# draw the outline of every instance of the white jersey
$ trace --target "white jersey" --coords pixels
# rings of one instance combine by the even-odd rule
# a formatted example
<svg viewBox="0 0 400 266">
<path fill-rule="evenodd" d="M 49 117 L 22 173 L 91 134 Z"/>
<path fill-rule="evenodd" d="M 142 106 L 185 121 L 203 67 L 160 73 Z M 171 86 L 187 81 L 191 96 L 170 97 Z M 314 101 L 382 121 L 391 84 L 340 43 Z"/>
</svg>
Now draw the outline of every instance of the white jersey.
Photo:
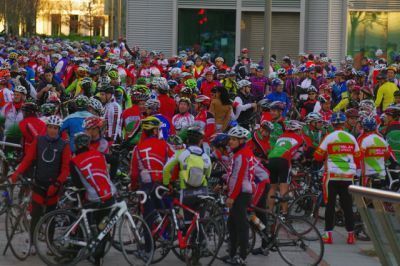
<svg viewBox="0 0 400 266">
<path fill-rule="evenodd" d="M 362 164 L 362 171 L 364 176 L 376 175 L 376 173 L 379 177 L 383 177 L 386 175 L 385 168 L 385 157 L 387 158 L 389 154 L 389 146 L 387 142 L 379 135 L 375 133 L 372 133 L 365 136 L 361 136 L 359 140 L 361 152 Z"/>
<path fill-rule="evenodd" d="M 114 141 L 118 138 L 117 137 L 121 136 L 122 130 L 122 118 L 121 120 L 122 109 L 120 105 L 116 102 L 114 97 L 113 97 L 110 102 L 105 105 L 105 112 L 104 117 L 106 121 L 106 137 L 110 138 L 113 142 Z"/>
</svg>

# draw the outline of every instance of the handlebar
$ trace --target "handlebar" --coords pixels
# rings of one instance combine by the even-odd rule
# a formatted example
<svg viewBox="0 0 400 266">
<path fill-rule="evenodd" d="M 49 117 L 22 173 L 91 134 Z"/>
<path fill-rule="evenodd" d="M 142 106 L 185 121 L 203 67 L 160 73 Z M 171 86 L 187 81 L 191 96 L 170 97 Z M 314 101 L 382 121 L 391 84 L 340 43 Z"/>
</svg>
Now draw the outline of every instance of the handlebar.
<svg viewBox="0 0 400 266">
<path fill-rule="evenodd" d="M 158 199 L 162 199 L 162 195 L 160 194 L 160 190 L 166 191 L 170 191 L 169 190 L 167 187 L 163 186 L 158 186 L 155 191 L 156 196 Z"/>
<path fill-rule="evenodd" d="M 12 143 L 3 141 L 0 141 L 0 145 L 12 147 L 17 148 L 21 148 L 23 147 L 19 144 Z"/>
<path fill-rule="evenodd" d="M 140 195 L 144 198 L 139 202 L 142 204 L 144 204 L 147 200 L 147 194 L 143 191 L 139 190 L 134 192 L 136 193 L 135 194 Z"/>
</svg>

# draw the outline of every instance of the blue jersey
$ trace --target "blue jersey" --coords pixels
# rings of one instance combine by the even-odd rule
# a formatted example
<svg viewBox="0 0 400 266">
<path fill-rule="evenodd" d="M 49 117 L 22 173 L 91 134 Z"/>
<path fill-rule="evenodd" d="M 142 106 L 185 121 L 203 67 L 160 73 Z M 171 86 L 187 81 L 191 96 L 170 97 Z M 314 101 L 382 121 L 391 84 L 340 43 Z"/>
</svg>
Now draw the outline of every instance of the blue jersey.
<svg viewBox="0 0 400 266">
<path fill-rule="evenodd" d="M 291 102 L 291 101 L 289 96 L 284 92 L 273 92 L 271 93 L 265 97 L 267 99 L 272 102 L 277 101 L 279 101 L 285 103 L 285 109 L 283 113 L 283 115 L 284 117 L 290 108 Z"/>
<path fill-rule="evenodd" d="M 170 124 L 169 120 L 162 115 L 160 114 L 155 115 L 153 116 L 157 118 L 161 121 L 160 133 L 161 137 L 165 140 L 167 140 L 169 136 L 171 128 L 171 124 Z"/>
<path fill-rule="evenodd" d="M 61 129 L 61 132 L 66 131 L 69 137 L 69 139 L 71 151 L 75 152 L 74 141 L 74 135 L 77 133 L 82 132 L 84 131 L 83 124 L 84 120 L 88 117 L 92 116 L 94 115 L 87 111 L 78 111 L 66 117 L 63 122 Z"/>
</svg>

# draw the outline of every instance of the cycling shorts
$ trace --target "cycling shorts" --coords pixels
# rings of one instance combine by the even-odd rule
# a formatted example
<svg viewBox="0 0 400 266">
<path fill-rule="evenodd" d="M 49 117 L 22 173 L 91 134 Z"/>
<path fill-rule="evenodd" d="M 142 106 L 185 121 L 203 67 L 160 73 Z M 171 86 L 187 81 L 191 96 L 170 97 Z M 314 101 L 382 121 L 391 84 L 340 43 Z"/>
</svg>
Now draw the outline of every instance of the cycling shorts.
<svg viewBox="0 0 400 266">
<path fill-rule="evenodd" d="M 290 181 L 289 177 L 290 169 L 290 165 L 288 160 L 281 158 L 271 158 L 268 163 L 268 167 L 267 167 L 270 172 L 270 184 L 289 183 Z"/>
</svg>

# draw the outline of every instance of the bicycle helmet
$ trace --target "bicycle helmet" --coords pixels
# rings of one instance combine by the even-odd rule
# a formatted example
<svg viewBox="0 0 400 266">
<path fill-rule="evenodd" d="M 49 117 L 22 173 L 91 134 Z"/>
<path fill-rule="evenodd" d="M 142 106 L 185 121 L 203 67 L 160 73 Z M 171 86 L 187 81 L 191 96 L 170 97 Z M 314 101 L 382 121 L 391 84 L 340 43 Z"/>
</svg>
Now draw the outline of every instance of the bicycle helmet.
<svg viewBox="0 0 400 266">
<path fill-rule="evenodd" d="M 384 111 L 385 115 L 387 115 L 391 116 L 396 117 L 400 116 L 400 105 L 398 104 L 394 104 L 390 106 Z"/>
<path fill-rule="evenodd" d="M 40 111 L 42 115 L 47 116 L 53 115 L 56 111 L 57 106 L 55 104 L 51 103 L 47 103 L 43 104 L 40 108 Z"/>
<path fill-rule="evenodd" d="M 303 126 L 304 128 L 304 123 L 300 122 L 296 120 L 287 120 L 289 121 L 285 121 L 285 130 L 289 131 L 293 131 L 302 130 Z"/>
<path fill-rule="evenodd" d="M 228 134 L 224 133 L 220 133 L 212 135 L 210 141 L 211 141 L 211 145 L 215 147 L 226 147 L 228 143 L 229 139 L 229 138 Z"/>
<path fill-rule="evenodd" d="M 318 101 L 322 103 L 326 103 L 331 101 L 331 96 L 327 94 L 321 94 L 323 95 L 319 95 L 318 100 Z"/>
<path fill-rule="evenodd" d="M 362 100 L 359 105 L 360 112 L 361 111 L 367 111 L 372 112 L 375 108 L 375 104 L 373 100 L 366 99 L 368 100 Z"/>
<path fill-rule="evenodd" d="M 322 63 L 329 63 L 329 58 L 325 56 L 326 57 L 321 57 L 320 60 Z"/>
<path fill-rule="evenodd" d="M 362 126 L 365 131 L 372 131 L 376 130 L 377 126 L 377 123 L 375 117 L 371 116 L 366 116 L 368 117 L 364 117 L 361 123 Z"/>
<path fill-rule="evenodd" d="M 197 87 L 197 83 L 195 79 L 189 79 L 185 81 L 184 84 L 187 87 L 193 90 L 195 90 Z"/>
<path fill-rule="evenodd" d="M 115 92 L 115 87 L 113 86 L 107 85 L 109 86 L 103 86 L 99 88 L 98 87 L 98 92 L 102 92 L 110 94 L 114 94 Z"/>
<path fill-rule="evenodd" d="M 38 112 L 38 107 L 36 103 L 30 102 L 26 102 L 22 105 L 21 110 L 26 113 L 34 114 Z"/>
<path fill-rule="evenodd" d="M 171 145 L 175 150 L 178 150 L 183 149 L 184 142 L 183 141 L 179 136 L 175 135 L 170 135 L 167 140 L 167 143 Z"/>
<path fill-rule="evenodd" d="M 334 79 L 336 75 L 335 76 L 335 72 L 329 72 L 327 75 L 327 79 Z"/>
<path fill-rule="evenodd" d="M 366 75 L 366 73 L 364 71 L 360 70 L 359 69 L 356 73 L 356 76 L 359 77 L 365 77 Z"/>
<path fill-rule="evenodd" d="M 284 84 L 282 80 L 278 78 L 274 78 L 271 83 L 273 85 L 271 86 L 276 86 L 283 85 Z"/>
<path fill-rule="evenodd" d="M 155 99 L 148 99 L 145 104 L 145 108 L 148 109 L 150 109 L 154 111 L 158 110 L 160 107 L 160 101 L 159 101 Z"/>
<path fill-rule="evenodd" d="M 99 87 L 107 86 L 110 85 L 111 80 L 109 76 L 102 76 L 101 78 L 100 76 L 98 83 L 99 83 Z"/>
<path fill-rule="evenodd" d="M 345 114 L 347 118 L 354 117 L 359 117 L 359 112 L 358 110 L 354 108 L 349 108 L 351 109 L 347 109 L 345 113 Z"/>
<path fill-rule="evenodd" d="M 18 61 L 18 64 L 23 64 L 28 62 L 29 60 L 29 58 L 25 56 L 20 56 L 17 61 Z"/>
<path fill-rule="evenodd" d="M 170 72 L 170 75 L 179 75 L 183 72 L 182 71 L 180 68 L 176 67 L 174 68 L 172 68 Z"/>
<path fill-rule="evenodd" d="M 78 71 L 87 72 L 91 71 L 90 70 L 89 66 L 85 64 L 81 64 L 81 66 L 80 64 L 77 70 Z"/>
<path fill-rule="evenodd" d="M 240 89 L 244 87 L 248 87 L 251 86 L 251 82 L 247 80 L 243 79 L 238 82 L 238 86 Z"/>
<path fill-rule="evenodd" d="M 105 122 L 103 118 L 96 116 L 86 117 L 83 123 L 83 127 L 84 129 L 97 128 L 97 127 L 101 129 L 105 124 Z"/>
<path fill-rule="evenodd" d="M 316 112 L 311 112 L 306 116 L 305 121 L 307 123 L 315 122 L 319 122 L 323 121 L 323 119 L 321 115 L 322 114 L 320 114 Z"/>
<path fill-rule="evenodd" d="M 14 92 L 18 92 L 22 94 L 27 95 L 27 89 L 23 86 L 19 85 L 14 88 Z"/>
<path fill-rule="evenodd" d="M 178 82 L 174 80 L 170 80 L 169 79 L 168 84 L 171 89 L 174 89 L 178 84 Z"/>
<path fill-rule="evenodd" d="M 347 80 L 346 82 L 346 86 L 352 86 L 356 85 L 356 84 L 355 80 L 350 79 L 352 80 Z"/>
<path fill-rule="evenodd" d="M 77 109 L 86 109 L 88 106 L 89 102 L 89 98 L 86 96 L 82 95 L 78 95 L 75 99 L 74 101 Z"/>
<path fill-rule="evenodd" d="M 263 99 L 259 101 L 258 104 L 261 108 L 264 111 L 268 111 L 270 108 L 271 101 L 267 99 Z"/>
<path fill-rule="evenodd" d="M 53 115 L 52 115 L 46 119 L 46 125 L 51 125 L 61 127 L 62 125 L 62 120 L 59 116 Z"/>
<path fill-rule="evenodd" d="M 190 107 L 191 103 L 191 100 L 189 98 L 185 97 L 181 97 L 179 100 L 179 103 L 183 102 L 188 104 Z"/>
<path fill-rule="evenodd" d="M 330 86 L 328 85 L 330 84 L 324 83 L 319 86 L 319 91 L 321 92 L 327 90 L 331 91 L 332 90 Z"/>
<path fill-rule="evenodd" d="M 229 137 L 235 137 L 241 139 L 247 139 L 248 135 L 249 135 L 249 131 L 246 129 L 240 126 L 238 126 L 231 128 L 227 133 Z"/>
<path fill-rule="evenodd" d="M 265 129 L 269 131 L 272 131 L 274 128 L 274 126 L 272 122 L 268 121 L 264 120 L 266 121 L 262 121 L 260 126 Z"/>
<path fill-rule="evenodd" d="M 192 138 L 192 137 L 196 138 L 200 137 L 204 137 L 204 128 L 199 125 L 193 125 L 188 128 L 186 134 L 187 134 L 187 138 Z"/>
<path fill-rule="evenodd" d="M 373 97 L 374 95 L 374 93 L 373 88 L 367 85 L 366 85 L 362 87 L 361 88 L 361 92 L 362 92 L 367 95 Z"/>
<path fill-rule="evenodd" d="M 15 60 L 18 58 L 18 54 L 15 52 L 11 52 L 8 57 L 8 59 Z"/>
<path fill-rule="evenodd" d="M 204 95 L 199 95 L 195 98 L 195 102 L 198 103 L 200 103 L 206 106 L 209 106 L 211 102 L 211 99 L 208 97 Z"/>
<path fill-rule="evenodd" d="M 109 76 L 111 80 L 115 80 L 119 78 L 119 75 L 117 71 L 116 70 L 112 70 L 108 72 L 108 76 Z"/>
<path fill-rule="evenodd" d="M 277 74 L 280 75 L 286 75 L 287 73 L 285 69 L 283 68 L 281 68 L 277 70 Z"/>
<path fill-rule="evenodd" d="M 132 90 L 130 94 L 131 96 L 132 101 L 146 101 L 151 98 L 150 97 L 149 93 L 145 92 L 147 93 L 142 92 L 138 90 Z"/>
<path fill-rule="evenodd" d="M 89 148 L 90 143 L 91 141 L 91 137 L 87 134 L 84 132 L 79 132 L 74 135 L 74 144 L 77 150 L 84 148 Z"/>
<path fill-rule="evenodd" d="M 100 116 L 104 114 L 104 108 L 102 104 L 97 98 L 93 97 L 92 96 L 89 100 L 89 102 L 88 106 L 95 110 Z"/>
<path fill-rule="evenodd" d="M 399 97 L 400 95 L 400 90 L 396 90 L 393 95 L 395 97 Z"/>
<path fill-rule="evenodd" d="M 280 101 L 275 101 L 270 104 L 270 109 L 273 110 L 278 110 L 282 111 L 285 110 L 286 106 L 285 103 L 284 103 Z"/>
<path fill-rule="evenodd" d="M 250 65 L 250 69 L 257 69 L 259 65 L 256 63 L 251 63 Z"/>
<path fill-rule="evenodd" d="M 312 85 L 310 85 L 307 89 L 307 93 L 313 93 L 311 92 L 317 93 L 318 91 L 316 87 Z"/>
<path fill-rule="evenodd" d="M 346 122 L 346 115 L 342 112 L 335 112 L 337 113 L 333 113 L 330 120 L 331 124 L 335 125 L 336 124 L 342 124 Z"/>
<path fill-rule="evenodd" d="M 189 95 L 193 93 L 192 89 L 188 87 L 184 86 L 185 87 L 182 87 L 180 92 L 184 94 L 189 94 Z"/>
<path fill-rule="evenodd" d="M 91 88 L 92 86 L 93 81 L 92 78 L 88 77 L 84 77 L 86 78 L 83 78 L 81 82 L 81 86 L 84 88 Z"/>
</svg>

